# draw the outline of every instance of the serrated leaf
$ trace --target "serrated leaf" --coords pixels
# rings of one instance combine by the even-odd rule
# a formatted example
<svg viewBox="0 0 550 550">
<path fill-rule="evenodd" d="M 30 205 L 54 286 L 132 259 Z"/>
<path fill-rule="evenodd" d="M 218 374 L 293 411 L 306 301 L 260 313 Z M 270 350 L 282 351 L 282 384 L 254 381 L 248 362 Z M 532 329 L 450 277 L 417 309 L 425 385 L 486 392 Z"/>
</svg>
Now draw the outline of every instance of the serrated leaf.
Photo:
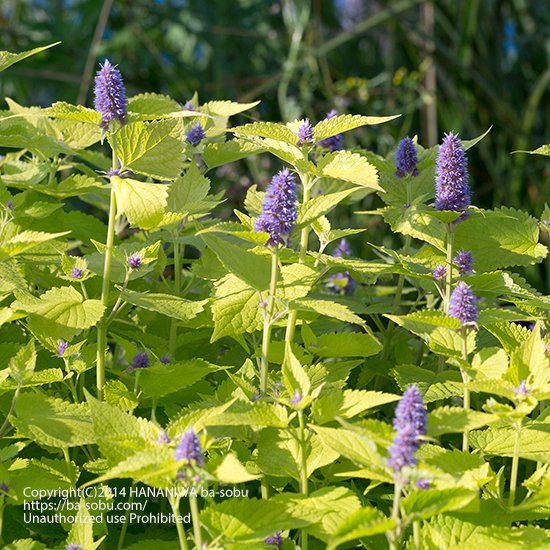
<svg viewBox="0 0 550 550">
<path fill-rule="evenodd" d="M 64 102 L 54 102 L 51 107 L 45 110 L 46 114 L 51 117 L 65 120 L 82 122 L 91 124 L 99 127 L 102 118 L 100 113 L 96 110 L 79 105 L 74 105 Z"/>
<path fill-rule="evenodd" d="M 167 294 L 147 293 L 139 293 L 128 289 L 121 293 L 124 300 L 136 306 L 165 315 L 172 318 L 186 321 L 194 318 L 203 311 L 207 300 L 196 301 L 192 301 L 172 295 Z"/>
<path fill-rule="evenodd" d="M 209 169 L 215 168 L 247 157 L 253 155 L 263 152 L 261 145 L 238 139 L 234 139 L 221 143 L 208 143 L 205 147 L 202 156 Z"/>
<path fill-rule="evenodd" d="M 167 197 L 167 205 L 169 211 L 187 214 L 199 212 L 204 209 L 203 202 L 207 196 L 210 188 L 210 180 L 203 175 L 198 168 L 194 159 L 190 165 L 184 176 L 177 177 L 170 186 Z"/>
<path fill-rule="evenodd" d="M 31 439 L 40 445 L 50 447 L 65 448 L 95 443 L 90 414 L 86 404 L 74 404 L 66 402 L 60 399 L 52 398 L 40 394 L 22 393 L 18 398 L 15 410 L 15 417 L 11 418 L 12 423 L 22 435 Z"/>
<path fill-rule="evenodd" d="M 440 407 L 430 412 L 428 416 L 428 434 L 432 437 L 438 437 L 444 434 L 451 433 L 459 433 L 474 430 L 498 420 L 496 415 L 455 407 L 446 406 Z"/>
<path fill-rule="evenodd" d="M 262 476 L 251 474 L 232 452 L 228 454 L 225 455 L 221 463 L 216 469 L 215 475 L 218 480 L 223 483 L 229 483 L 233 484 L 242 483 L 258 479 Z"/>
<path fill-rule="evenodd" d="M 10 374 L 13 379 L 17 384 L 22 385 L 32 377 L 36 364 L 36 351 L 33 340 L 30 340 L 25 346 L 21 348 L 15 356 L 11 359 L 9 364 Z"/>
<path fill-rule="evenodd" d="M 140 181 L 129 179 L 123 179 L 117 176 L 112 176 L 111 181 L 116 197 L 117 211 L 118 215 L 125 215 L 131 224 L 146 230 L 154 229 L 161 223 L 166 209 L 168 190 L 165 185 L 140 182 Z"/>
<path fill-rule="evenodd" d="M 0 247 L 0 260 L 4 256 L 16 256 L 33 250 L 46 242 L 51 241 L 68 234 L 68 232 L 52 233 L 47 233 L 35 231 L 25 230 L 10 238 L 3 241 Z"/>
<path fill-rule="evenodd" d="M 283 124 L 271 122 L 255 122 L 245 125 L 236 127 L 230 130 L 237 135 L 254 136 L 262 137 L 284 142 L 295 146 L 298 142 L 298 137 L 296 133 Z"/>
<path fill-rule="evenodd" d="M 138 173 L 161 179 L 173 179 L 179 175 L 183 161 L 183 142 L 172 135 L 176 124 L 175 120 L 162 120 L 148 123 L 139 121 L 127 124 L 117 131 L 114 138 L 117 153 L 124 168 L 128 168 Z"/>
<path fill-rule="evenodd" d="M 348 151 L 340 151 L 327 154 L 318 161 L 317 167 L 321 176 L 333 178 L 345 181 L 371 189 L 384 192 L 378 182 L 378 176 L 376 168 L 364 157 L 356 153 L 352 153 Z"/>
<path fill-rule="evenodd" d="M 297 392 L 304 397 L 309 395 L 311 384 L 307 373 L 297 358 L 292 351 L 290 345 L 287 345 L 285 356 L 285 361 L 282 368 L 283 379 L 286 389 L 292 397 Z"/>
<path fill-rule="evenodd" d="M 143 93 L 129 98 L 128 103 L 128 111 L 145 115 L 159 115 L 168 114 L 180 110 L 181 108 L 179 104 L 169 96 L 155 93 Z"/>
<path fill-rule="evenodd" d="M 304 204 L 299 205 L 297 219 L 295 227 L 298 229 L 309 225 L 320 217 L 323 216 L 332 210 L 343 200 L 356 191 L 358 191 L 358 188 L 353 188 L 338 192 L 316 196 Z"/>
<path fill-rule="evenodd" d="M 229 117 L 240 113 L 250 109 L 258 105 L 260 100 L 248 103 L 241 103 L 225 100 L 216 100 L 205 103 L 201 107 L 201 111 L 211 114 L 225 117 Z"/>
<path fill-rule="evenodd" d="M 344 114 L 329 119 L 325 118 L 314 126 L 314 141 L 317 142 L 327 138 L 362 126 L 379 124 L 393 120 L 402 115 L 396 115 L 384 117 L 375 117 L 358 115 Z"/>
<path fill-rule="evenodd" d="M 414 491 L 403 499 L 401 503 L 402 508 L 407 518 L 411 521 L 428 519 L 433 516 L 460 509 L 466 506 L 477 497 L 477 492 L 463 488 L 457 487 L 455 488 L 431 489 Z"/>
<path fill-rule="evenodd" d="M 6 51 L 0 51 L 0 72 L 6 69 L 12 65 L 29 57 L 50 48 L 56 46 L 62 42 L 56 42 L 45 46 L 44 46 L 18 53 L 13 53 Z"/>
<path fill-rule="evenodd" d="M 550 144 L 546 144 L 541 146 L 534 150 L 528 151 L 520 150 L 514 151 L 511 153 L 523 153 L 536 154 L 546 156 L 550 156 Z"/>
<path fill-rule="evenodd" d="M 291 302 L 290 307 L 291 307 L 300 311 L 311 311 L 326 316 L 335 318 L 342 321 L 354 324 L 364 325 L 364 321 L 347 307 L 339 303 L 328 300 L 309 298 L 303 298 Z"/>
<path fill-rule="evenodd" d="M 315 343 L 307 347 L 308 351 L 322 357 L 367 357 L 376 354 L 382 350 L 382 346 L 378 340 L 370 333 L 358 332 L 342 332 L 338 333 L 326 333 L 320 335 Z"/>
</svg>

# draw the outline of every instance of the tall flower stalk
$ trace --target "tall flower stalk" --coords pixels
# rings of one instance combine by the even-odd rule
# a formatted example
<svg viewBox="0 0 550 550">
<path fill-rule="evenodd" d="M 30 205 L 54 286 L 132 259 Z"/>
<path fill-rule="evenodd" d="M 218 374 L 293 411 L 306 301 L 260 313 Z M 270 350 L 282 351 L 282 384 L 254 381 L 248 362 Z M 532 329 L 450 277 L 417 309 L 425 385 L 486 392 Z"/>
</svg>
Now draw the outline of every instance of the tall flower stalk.
<svg viewBox="0 0 550 550">
<path fill-rule="evenodd" d="M 95 99 L 94 104 L 96 109 L 101 115 L 100 127 L 111 135 L 112 160 L 112 168 L 109 173 L 111 178 L 117 177 L 119 166 L 116 145 L 116 126 L 126 124 L 127 97 L 123 81 L 120 71 L 106 60 L 97 73 L 95 81 Z M 105 309 L 103 317 L 98 324 L 97 335 L 96 380 L 98 398 L 103 400 L 103 389 L 105 382 L 105 367 L 107 348 L 107 333 L 108 319 L 107 308 L 109 301 L 112 257 L 113 253 L 116 212 L 116 197 L 113 186 L 111 187 L 108 224 L 101 295 L 101 301 Z"/>
<path fill-rule="evenodd" d="M 451 296 L 449 306 L 449 315 L 459 320 L 462 325 L 461 329 L 462 343 L 462 358 L 466 364 L 468 361 L 468 351 L 467 346 L 468 334 L 468 330 L 475 326 L 478 317 L 477 300 L 470 287 L 461 280 L 456 286 Z M 468 373 L 462 368 L 460 369 L 464 387 L 463 392 L 463 406 L 466 411 L 470 409 L 470 391 L 467 386 L 470 380 Z M 469 448 L 469 431 L 464 429 L 462 450 L 467 452 Z"/>
</svg>

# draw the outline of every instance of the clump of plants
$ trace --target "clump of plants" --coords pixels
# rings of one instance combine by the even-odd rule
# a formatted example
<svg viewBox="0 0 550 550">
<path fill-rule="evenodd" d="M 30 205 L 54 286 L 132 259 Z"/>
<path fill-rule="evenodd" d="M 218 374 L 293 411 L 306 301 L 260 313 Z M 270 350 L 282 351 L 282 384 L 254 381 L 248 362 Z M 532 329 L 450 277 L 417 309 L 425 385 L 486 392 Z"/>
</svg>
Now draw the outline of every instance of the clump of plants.
<svg viewBox="0 0 550 550">
<path fill-rule="evenodd" d="M 127 98 L 120 69 L 105 60 L 95 80 L 95 109 L 58 102 L 47 108 L 21 106 L 9 97 L 0 119 L 0 231 L 0 408 L 4 416 L 0 431 L 0 537 L 9 549 L 182 548 L 288 548 L 456 549 L 468 546 L 507 549 L 548 547 L 550 428 L 545 403 L 550 396 L 549 299 L 529 286 L 513 269 L 544 261 L 548 252 L 538 236 L 550 223 L 548 206 L 540 220 L 505 205 L 488 211 L 475 207 L 475 182 L 469 182 L 467 153 L 483 136 L 469 141 L 449 131 L 438 147 L 427 149 L 408 137 L 386 159 L 364 150 L 346 150 L 346 133 L 365 126 L 375 135 L 378 124 L 390 124 L 398 115 L 380 118 L 331 112 L 319 121 L 229 123 L 231 118 L 258 104 L 174 99 L 151 92 Z M 253 155 L 273 155 L 279 166 L 267 187 L 252 185 L 231 222 L 217 218 L 216 207 L 225 199 L 214 169 Z M 403 243 L 395 249 L 370 240 L 364 226 L 375 215 Z M 342 205 L 353 208 L 356 227 L 339 227 L 337 212 Z M 1 70 L 35 52 L 0 53 Z M 374 259 L 357 257 L 354 251 L 359 241 L 368 242 Z M 380 208 L 364 211 L 363 200 L 375 194 Z"/>
</svg>

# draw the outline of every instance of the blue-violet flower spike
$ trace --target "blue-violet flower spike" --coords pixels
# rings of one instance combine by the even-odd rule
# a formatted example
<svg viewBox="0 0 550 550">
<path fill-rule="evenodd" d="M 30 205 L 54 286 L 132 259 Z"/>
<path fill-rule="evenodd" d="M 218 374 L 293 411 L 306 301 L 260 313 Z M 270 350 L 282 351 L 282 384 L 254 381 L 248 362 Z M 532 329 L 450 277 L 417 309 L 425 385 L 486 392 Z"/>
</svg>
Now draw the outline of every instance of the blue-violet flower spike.
<svg viewBox="0 0 550 550">
<path fill-rule="evenodd" d="M 81 279 L 83 276 L 83 270 L 77 267 L 73 267 L 71 271 L 71 278 L 76 279 Z"/>
<path fill-rule="evenodd" d="M 342 150 L 343 146 L 343 134 L 337 134 L 319 141 L 318 145 L 333 152 L 336 151 Z M 328 120 L 336 116 L 337 116 L 337 111 L 333 109 L 326 114 L 326 119 Z"/>
<path fill-rule="evenodd" d="M 420 173 L 417 168 L 418 158 L 415 145 L 412 139 L 408 137 L 404 137 L 398 144 L 395 155 L 396 175 L 397 177 L 402 178 L 408 175 L 416 176 Z"/>
<path fill-rule="evenodd" d="M 448 210 L 460 212 L 464 212 L 470 204 L 470 190 L 468 184 L 467 158 L 464 148 L 460 139 L 452 133 L 445 135 L 442 144 L 440 145 L 436 163 L 436 191 L 435 208 L 438 210 Z"/>
<path fill-rule="evenodd" d="M 176 461 L 185 460 L 190 464 L 196 463 L 199 467 L 204 465 L 204 458 L 201 447 L 200 441 L 192 428 L 187 430 L 181 439 L 175 451 L 174 457 Z"/>
<path fill-rule="evenodd" d="M 470 251 L 461 250 L 457 254 L 453 259 L 453 263 L 457 266 L 459 274 L 460 276 L 467 275 L 473 273 L 473 256 Z"/>
<path fill-rule="evenodd" d="M 305 144 L 313 144 L 314 138 L 313 132 L 313 128 L 308 118 L 306 118 L 302 123 L 298 129 L 297 133 L 298 137 L 298 144 L 301 146 Z"/>
<path fill-rule="evenodd" d="M 134 357 L 131 365 L 130 366 L 130 370 L 139 369 L 144 369 L 149 367 L 150 361 L 149 356 L 147 352 L 138 352 Z"/>
<path fill-rule="evenodd" d="M 70 345 L 67 341 L 63 340 L 59 340 L 56 351 L 59 357 L 62 357 Z"/>
<path fill-rule="evenodd" d="M 103 116 L 100 125 L 104 130 L 108 130 L 110 123 L 114 120 L 118 120 L 121 124 L 125 124 L 126 120 L 126 114 L 128 101 L 126 96 L 126 92 L 120 71 L 107 60 L 106 60 L 97 73 L 95 80 L 94 101 L 95 109 Z"/>
<path fill-rule="evenodd" d="M 471 324 L 476 322 L 478 317 L 478 309 L 476 304 L 477 300 L 476 296 L 472 292 L 471 287 L 462 281 L 459 281 L 451 295 L 448 314 L 452 317 L 459 319 L 463 325 Z"/>
<path fill-rule="evenodd" d="M 268 187 L 263 203 L 263 210 L 261 215 L 257 219 L 255 223 L 255 231 L 262 231 L 271 235 L 266 244 L 274 246 L 287 243 L 297 216 L 297 189 L 295 177 L 289 170 L 285 168 L 276 174 L 272 179 Z"/>
<path fill-rule="evenodd" d="M 129 267 L 133 269 L 137 269 L 141 266 L 142 262 L 142 257 L 138 254 L 133 254 L 128 257 L 128 263 Z"/>
<path fill-rule="evenodd" d="M 445 266 L 441 265 L 438 265 L 433 271 L 433 277 L 435 281 L 443 281 L 446 275 L 447 271 Z"/>
<path fill-rule="evenodd" d="M 280 550 L 283 548 L 283 544 L 284 542 L 282 536 L 282 532 L 280 531 L 268 537 L 263 541 L 268 545 L 274 546 L 278 549 L 276 550 Z"/>
<path fill-rule="evenodd" d="M 390 457 L 388 463 L 397 474 L 404 466 L 412 466 L 416 464 L 415 454 L 422 442 L 420 438 L 427 433 L 427 413 L 420 393 L 416 385 L 411 385 L 404 393 L 396 408 L 393 426 L 396 432 L 392 445 L 389 451 Z"/>
<path fill-rule="evenodd" d="M 186 134 L 186 141 L 190 143 L 193 147 L 199 145 L 202 140 L 206 137 L 204 130 L 200 122 L 194 125 Z"/>
</svg>

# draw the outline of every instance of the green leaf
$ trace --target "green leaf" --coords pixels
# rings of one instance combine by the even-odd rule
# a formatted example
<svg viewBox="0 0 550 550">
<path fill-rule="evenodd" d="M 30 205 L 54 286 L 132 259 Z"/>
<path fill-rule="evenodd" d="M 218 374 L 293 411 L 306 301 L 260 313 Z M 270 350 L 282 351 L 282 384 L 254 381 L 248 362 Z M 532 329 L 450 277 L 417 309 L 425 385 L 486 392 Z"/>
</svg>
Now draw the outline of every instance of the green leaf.
<svg viewBox="0 0 550 550">
<path fill-rule="evenodd" d="M 302 519 L 293 517 L 286 504 L 273 499 L 263 500 L 241 498 L 243 499 L 231 499 L 209 506 L 201 512 L 200 521 L 214 538 L 219 536 L 224 538 L 221 540 L 238 541 L 242 544 L 258 540 L 262 540 L 276 532 L 309 526 L 309 522 Z"/>
<path fill-rule="evenodd" d="M 90 415 L 87 405 L 83 404 L 72 404 L 59 399 L 48 397 L 44 395 L 31 393 L 21 393 L 17 401 L 15 412 L 16 416 L 11 419 L 12 423 L 23 436 L 28 438 L 43 446 L 50 447 L 64 448 L 91 444 L 95 442 Z"/>
<path fill-rule="evenodd" d="M 35 298 L 29 295 L 24 297 L 20 296 L 18 300 L 11 305 L 13 309 L 26 311 L 29 315 L 29 323 L 32 329 L 51 338 L 60 338 L 71 339 L 85 329 L 95 326 L 102 317 L 105 308 L 100 300 L 87 300 L 72 286 L 53 288 L 45 292 L 40 298 Z"/>
<path fill-rule="evenodd" d="M 300 311 L 312 311 L 325 316 L 335 318 L 342 321 L 354 324 L 364 325 L 364 321 L 347 307 L 339 303 L 323 299 L 304 298 L 292 301 L 289 306 Z"/>
<path fill-rule="evenodd" d="M 315 343 L 307 347 L 308 351 L 321 357 L 367 357 L 376 354 L 382 350 L 382 346 L 378 340 L 370 333 L 358 332 L 342 332 L 338 333 L 326 333 L 320 335 Z"/>
<path fill-rule="evenodd" d="M 298 214 L 296 224 L 297 229 L 309 225 L 320 217 L 326 214 L 336 207 L 339 203 L 351 194 L 358 190 L 358 188 L 345 189 L 347 190 L 334 193 L 320 195 L 310 200 L 306 203 L 298 206 Z"/>
<path fill-rule="evenodd" d="M 229 117 L 240 113 L 250 109 L 258 105 L 260 100 L 248 103 L 241 103 L 225 100 L 216 100 L 205 103 L 201 107 L 201 112 L 205 112 L 207 113 L 225 117 Z"/>
<path fill-rule="evenodd" d="M 318 142 L 329 137 L 354 129 L 367 125 L 372 125 L 379 124 L 393 120 L 402 115 L 396 115 L 384 117 L 376 117 L 357 115 L 343 114 L 328 119 L 324 119 L 315 125 L 314 130 L 314 141 Z"/>
<path fill-rule="evenodd" d="M 317 166 L 320 176 L 333 178 L 349 182 L 364 187 L 382 192 L 385 192 L 380 186 L 378 182 L 378 176 L 376 168 L 364 157 L 358 154 L 347 151 L 339 151 L 325 155 L 319 160 Z"/>
<path fill-rule="evenodd" d="M 33 339 L 23 347 L 16 354 L 10 361 L 9 366 L 11 376 L 16 383 L 22 385 L 32 377 L 36 364 L 36 352 Z"/>
<path fill-rule="evenodd" d="M 333 391 L 323 394 L 313 402 L 312 409 L 313 417 L 317 423 L 322 424 L 332 421 L 337 417 L 342 418 L 351 418 L 372 408 L 399 400 L 401 396 L 377 391 L 353 390 L 349 390 L 339 391 Z"/>
<path fill-rule="evenodd" d="M 7 256 L 15 256 L 29 252 L 39 247 L 45 242 L 52 241 L 68 234 L 68 232 L 52 233 L 47 233 L 35 231 L 25 230 L 8 239 L 4 240 L 0 246 L 0 260 Z"/>
<path fill-rule="evenodd" d="M 237 135 L 262 137 L 284 142 L 293 145 L 297 145 L 298 141 L 298 137 L 296 133 L 283 124 L 271 122 L 255 122 L 245 125 L 236 127 L 230 130 Z"/>
<path fill-rule="evenodd" d="M 74 518 L 74 522 L 67 538 L 67 543 L 72 543 L 79 546 L 84 550 L 95 550 L 102 541 L 94 543 L 93 536 L 93 519 L 87 507 L 90 503 L 87 503 L 85 498 L 80 498 L 78 511 Z"/>
<path fill-rule="evenodd" d="M 203 175 L 198 168 L 195 161 L 193 159 L 190 165 L 184 176 L 176 178 L 170 186 L 167 199 L 168 207 L 169 211 L 182 213 L 184 215 L 201 211 L 204 207 L 203 200 L 207 197 L 210 186 L 210 180 Z"/>
<path fill-rule="evenodd" d="M 209 169 L 215 168 L 247 157 L 253 155 L 263 152 L 263 148 L 259 145 L 251 142 L 238 139 L 232 139 L 232 140 L 220 143 L 208 143 L 205 147 L 202 156 Z"/>
<path fill-rule="evenodd" d="M 200 235 L 210 250 L 214 252 L 226 269 L 255 289 L 261 291 L 266 290 L 269 286 L 271 274 L 271 261 L 268 257 L 255 254 L 246 248 L 247 244 L 243 241 L 238 241 L 234 238 L 230 237 L 220 237 L 206 233 L 201 233 Z"/>
<path fill-rule="evenodd" d="M 215 284 L 215 299 L 211 306 L 214 323 L 214 329 L 211 342 L 213 342 L 224 336 L 235 336 L 247 332 L 254 332 L 261 329 L 263 323 L 263 319 L 259 301 L 259 292 L 232 274 L 228 274 Z"/>
<path fill-rule="evenodd" d="M 129 98 L 128 103 L 128 111 L 145 115 L 158 115 L 169 114 L 181 110 L 181 106 L 173 99 L 166 95 L 151 93 L 143 93 Z"/>
<path fill-rule="evenodd" d="M 457 407 L 446 406 L 440 407 L 430 412 L 428 418 L 428 434 L 432 437 L 438 437 L 444 434 L 451 433 L 460 433 L 467 430 L 470 431 L 497 421 L 498 417 L 494 415 L 471 410 L 467 410 Z"/>
<path fill-rule="evenodd" d="M 99 127 L 102 118 L 100 113 L 94 109 L 89 108 L 79 105 L 74 105 L 64 102 L 54 102 L 50 108 L 44 110 L 48 116 L 58 119 L 87 123 Z"/>
<path fill-rule="evenodd" d="M 202 359 L 193 359 L 188 361 L 181 361 L 166 365 L 158 365 L 152 366 L 140 372 L 139 385 L 143 392 L 147 395 L 153 397 L 162 397 L 179 391 L 192 385 L 217 369 Z"/>
<path fill-rule="evenodd" d="M 458 510 L 465 507 L 477 497 L 477 492 L 459 487 L 458 488 L 417 490 L 412 492 L 401 501 L 401 506 L 407 519 L 411 521 L 425 520 L 431 517 L 451 511 Z"/>
<path fill-rule="evenodd" d="M 550 156 L 550 144 L 545 144 L 532 151 L 526 151 L 520 150 L 514 151 L 511 153 L 523 153 L 536 154 L 546 156 Z"/>
<path fill-rule="evenodd" d="M 165 185 L 140 182 L 140 181 L 112 176 L 111 181 L 116 197 L 117 211 L 117 215 L 125 215 L 131 224 L 146 230 L 155 229 L 162 222 L 167 204 L 167 198 L 168 190 Z"/>
<path fill-rule="evenodd" d="M 309 395 L 311 384 L 307 373 L 292 351 L 291 347 L 287 344 L 284 363 L 282 369 L 283 378 L 285 386 L 290 395 L 293 396 L 297 391 L 304 397 Z"/>
<path fill-rule="evenodd" d="M 172 179 L 178 176 L 181 170 L 183 161 L 183 142 L 172 135 L 177 122 L 173 120 L 162 120 L 148 123 L 139 121 L 127 124 L 117 131 L 114 137 L 110 139 L 112 146 L 114 138 L 117 154 L 123 167 L 148 176 L 161 179 Z"/>
<path fill-rule="evenodd" d="M 140 293 L 126 289 L 121 295 L 123 299 L 129 303 L 139 307 L 165 315 L 169 317 L 183 321 L 187 321 L 194 318 L 204 311 L 204 307 L 208 300 L 192 301 L 172 295 L 167 294 L 147 293 Z"/>
<path fill-rule="evenodd" d="M 334 550 L 340 545 L 353 540 L 372 536 L 392 530 L 395 526 L 395 520 L 387 517 L 378 509 L 366 506 L 353 513 L 338 525 L 338 526 L 333 532 L 328 545 L 328 550 Z"/>
<path fill-rule="evenodd" d="M 222 483 L 227 483 L 234 484 L 243 483 L 258 479 L 262 476 L 251 474 L 232 452 L 228 454 L 225 455 L 221 463 L 216 469 L 216 478 Z"/>
<path fill-rule="evenodd" d="M 119 408 L 125 412 L 131 413 L 139 404 L 135 394 L 129 390 L 123 382 L 119 380 L 110 380 L 105 383 L 104 390 L 105 402 Z"/>
<path fill-rule="evenodd" d="M 12 65 L 20 61 L 45 50 L 55 46 L 62 42 L 56 42 L 45 46 L 36 48 L 22 52 L 18 53 L 12 53 L 5 51 L 0 51 L 0 72 L 6 69 Z"/>
<path fill-rule="evenodd" d="M 542 261 L 547 255 L 547 248 L 539 242 L 539 229 L 537 220 L 528 214 L 511 208 L 504 207 L 491 211 L 472 212 L 469 218 L 458 225 L 455 234 L 455 249 L 471 250 L 474 258 L 476 271 L 486 271 L 511 266 L 528 265 Z"/>
</svg>

